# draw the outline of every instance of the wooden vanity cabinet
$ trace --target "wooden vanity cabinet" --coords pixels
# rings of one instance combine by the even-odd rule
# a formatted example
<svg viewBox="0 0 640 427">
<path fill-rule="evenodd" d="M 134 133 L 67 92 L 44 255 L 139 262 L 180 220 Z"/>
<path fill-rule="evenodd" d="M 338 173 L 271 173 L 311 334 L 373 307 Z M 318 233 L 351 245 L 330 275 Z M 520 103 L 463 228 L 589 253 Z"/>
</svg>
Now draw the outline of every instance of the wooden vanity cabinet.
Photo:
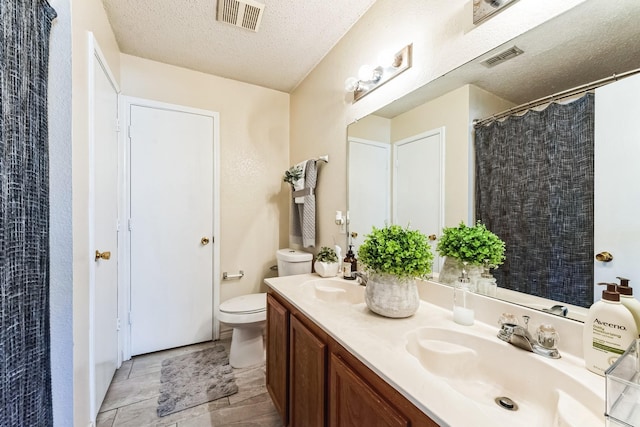
<svg viewBox="0 0 640 427">
<path fill-rule="evenodd" d="M 289 381 L 290 405 L 289 413 L 291 426 L 326 426 L 325 420 L 326 406 L 325 402 L 326 388 L 327 346 L 326 340 L 319 339 L 296 315 L 292 315 L 290 325 Z"/>
<path fill-rule="evenodd" d="M 288 425 L 288 392 L 289 322 L 289 311 L 273 297 L 267 294 L 267 329 L 266 352 L 266 384 L 267 388 L 275 407 L 283 421 L 283 425 Z"/>
<path fill-rule="evenodd" d="M 404 427 L 409 426 L 409 421 L 397 411 L 344 362 L 338 355 L 331 354 L 330 365 L 330 387 L 331 391 L 329 399 L 330 403 L 329 426 L 377 426 Z"/>
<path fill-rule="evenodd" d="M 267 388 L 285 426 L 298 427 L 354 427 L 369 426 L 384 427 L 425 426 L 434 427 L 438 425 L 314 323 L 270 289 L 267 298 Z"/>
</svg>

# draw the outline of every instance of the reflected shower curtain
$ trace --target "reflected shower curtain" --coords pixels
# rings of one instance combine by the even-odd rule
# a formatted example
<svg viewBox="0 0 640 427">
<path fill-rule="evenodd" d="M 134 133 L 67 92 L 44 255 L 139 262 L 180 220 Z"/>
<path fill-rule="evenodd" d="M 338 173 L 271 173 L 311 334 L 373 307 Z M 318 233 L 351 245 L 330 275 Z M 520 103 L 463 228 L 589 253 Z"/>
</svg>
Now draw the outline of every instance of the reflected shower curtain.
<svg viewBox="0 0 640 427">
<path fill-rule="evenodd" d="M 47 97 L 48 48 L 51 23 L 57 14 L 44 0 L 2 0 L 0 6 L 0 244 L 0 426 L 49 426 L 53 424 L 52 415 L 49 323 L 49 201 Z"/>
<path fill-rule="evenodd" d="M 499 286 L 533 295 L 587 307 L 593 303 L 593 252 L 594 160 L 594 96 L 589 94 L 569 104 L 552 103 L 543 111 L 528 111 L 524 116 L 515 116 L 477 128 L 475 132 L 476 172 L 476 217 L 506 242 L 506 262 L 493 272 Z"/>
</svg>

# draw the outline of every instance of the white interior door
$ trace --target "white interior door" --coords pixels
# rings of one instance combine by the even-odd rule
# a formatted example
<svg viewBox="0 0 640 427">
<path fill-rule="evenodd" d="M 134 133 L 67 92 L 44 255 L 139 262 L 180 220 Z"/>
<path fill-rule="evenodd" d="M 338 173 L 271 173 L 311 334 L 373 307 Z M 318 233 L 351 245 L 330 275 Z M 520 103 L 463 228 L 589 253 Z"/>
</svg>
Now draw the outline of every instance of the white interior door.
<svg viewBox="0 0 640 427">
<path fill-rule="evenodd" d="M 640 115 L 640 74 L 604 86 L 595 91 L 595 194 L 594 217 L 594 247 L 596 253 L 607 251 L 613 255 L 613 260 L 607 263 L 595 261 L 594 276 L 596 284 L 600 282 L 617 282 L 616 277 L 625 277 L 631 279 L 631 285 L 635 288 L 634 296 L 640 296 L 640 268 L 638 262 L 640 258 L 640 222 L 637 217 L 640 210 L 640 168 L 635 160 L 640 157 L 640 127 L 637 122 Z M 594 295 L 596 301 L 601 299 L 602 287 L 595 286 Z"/>
<path fill-rule="evenodd" d="M 210 116 L 168 108 L 158 108 L 132 104 L 129 109 L 130 169 L 131 308 L 131 349 L 133 355 L 205 341 L 212 339 L 213 309 L 213 241 L 214 235 L 213 204 L 214 118 Z"/>
<path fill-rule="evenodd" d="M 369 233 L 373 226 L 382 227 L 390 222 L 390 144 L 351 138 L 349 142 L 349 170 L 348 182 L 349 230 L 357 232 L 358 236 L 352 240 L 356 250 L 362 242 L 365 235 Z"/>
<path fill-rule="evenodd" d="M 443 138 L 441 130 L 435 130 L 394 143 L 394 173 L 393 198 L 394 202 L 393 217 L 393 223 L 419 230 L 424 234 L 439 236 L 443 227 L 442 196 L 443 172 L 442 168 Z M 440 261 L 435 250 L 436 241 L 432 240 L 434 257 L 433 272 L 439 272 Z"/>
<path fill-rule="evenodd" d="M 101 405 L 119 362 L 118 351 L 118 206 L 118 133 L 117 129 L 118 109 L 118 90 L 98 49 L 95 45 L 90 66 L 91 81 L 90 86 L 91 99 L 90 106 L 92 110 L 90 130 L 92 136 L 91 141 L 92 175 L 90 183 L 92 241 L 94 247 L 88 248 L 91 252 L 91 309 L 90 350 L 92 386 L 92 417 L 96 415 Z M 96 251 L 102 255 L 101 259 L 95 256 Z"/>
</svg>

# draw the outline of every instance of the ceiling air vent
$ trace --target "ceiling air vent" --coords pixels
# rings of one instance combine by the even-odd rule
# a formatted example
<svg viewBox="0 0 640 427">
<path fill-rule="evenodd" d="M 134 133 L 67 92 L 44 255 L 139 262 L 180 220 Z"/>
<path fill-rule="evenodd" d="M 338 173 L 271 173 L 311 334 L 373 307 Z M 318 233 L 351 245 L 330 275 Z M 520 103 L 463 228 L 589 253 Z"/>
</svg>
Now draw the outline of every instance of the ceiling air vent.
<svg viewBox="0 0 640 427">
<path fill-rule="evenodd" d="M 218 0 L 217 20 L 223 22 L 236 26 L 257 32 L 261 22 L 265 5 L 252 0 Z"/>
<path fill-rule="evenodd" d="M 509 60 L 525 52 L 515 46 L 512 47 L 489 58 L 481 62 L 481 64 L 488 68 L 490 68 Z"/>
</svg>

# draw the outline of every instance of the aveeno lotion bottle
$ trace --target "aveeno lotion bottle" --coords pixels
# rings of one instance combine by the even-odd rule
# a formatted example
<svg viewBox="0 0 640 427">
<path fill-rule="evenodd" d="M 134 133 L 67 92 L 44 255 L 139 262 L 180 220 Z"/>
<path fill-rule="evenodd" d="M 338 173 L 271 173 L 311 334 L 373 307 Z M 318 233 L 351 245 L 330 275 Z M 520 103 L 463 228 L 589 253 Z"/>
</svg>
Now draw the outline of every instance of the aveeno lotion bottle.
<svg viewBox="0 0 640 427">
<path fill-rule="evenodd" d="M 592 305 L 584 325 L 583 339 L 584 353 L 584 358 L 587 369 L 600 375 L 604 375 L 605 370 L 616 361 L 619 356 L 623 354 L 632 341 L 638 337 L 638 330 L 634 318 L 628 309 L 621 304 L 620 295 L 616 290 L 616 284 L 598 283 L 608 288 L 602 292 L 602 300 L 597 302 Z"/>
</svg>

